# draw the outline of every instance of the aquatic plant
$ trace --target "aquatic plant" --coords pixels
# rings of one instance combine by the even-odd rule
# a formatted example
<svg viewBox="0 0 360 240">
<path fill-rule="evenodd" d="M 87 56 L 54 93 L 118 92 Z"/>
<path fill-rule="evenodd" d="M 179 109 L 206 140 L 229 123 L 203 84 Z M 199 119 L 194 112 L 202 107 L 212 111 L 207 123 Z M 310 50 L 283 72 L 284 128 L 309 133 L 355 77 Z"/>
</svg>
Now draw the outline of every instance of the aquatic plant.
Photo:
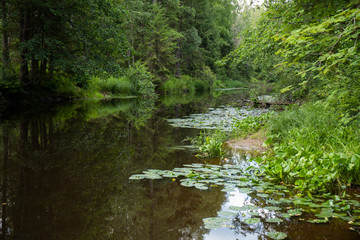
<svg viewBox="0 0 360 240">
<path fill-rule="evenodd" d="M 267 206 L 257 206 L 249 204 L 238 206 L 230 206 L 226 209 L 218 212 L 218 216 L 204 219 L 205 228 L 210 229 L 225 227 L 233 227 L 231 223 L 233 219 L 239 217 L 242 222 L 249 225 L 262 223 L 271 224 L 283 222 L 283 218 L 297 218 L 303 215 L 303 212 L 308 212 L 309 218 L 300 218 L 303 220 L 313 224 L 326 223 L 332 218 L 342 219 L 352 225 L 358 225 L 360 224 L 358 215 L 360 211 L 360 195 L 355 195 L 356 199 L 352 199 L 345 194 L 341 196 L 328 194 L 320 196 L 306 197 L 299 195 L 295 195 L 294 187 L 290 185 L 278 185 L 264 175 L 263 169 L 254 162 L 245 162 L 239 165 L 232 165 L 226 164 L 222 166 L 209 164 L 188 164 L 181 168 L 175 168 L 172 170 L 162 170 L 152 169 L 145 171 L 141 174 L 137 174 L 130 176 L 131 180 L 172 178 L 181 178 L 179 181 L 182 186 L 192 188 L 192 187 L 202 191 L 207 191 L 217 187 L 222 187 L 222 191 L 229 193 L 236 191 L 240 193 L 247 194 L 254 198 L 261 198 L 266 201 Z M 274 234 L 273 239 L 282 239 L 287 234 Z M 269 211 L 272 214 L 264 214 Z"/>
<path fill-rule="evenodd" d="M 232 130 L 232 134 L 236 137 L 244 137 L 248 135 L 256 132 L 260 130 L 265 124 L 272 114 L 272 112 L 268 112 L 257 116 L 247 116 L 246 118 L 236 119 L 234 120 Z"/>
<path fill-rule="evenodd" d="M 204 130 L 202 131 L 201 131 L 199 136 L 192 138 L 191 137 L 191 142 L 197 149 L 199 153 L 198 156 L 209 157 L 221 157 L 225 155 L 227 151 L 224 149 L 223 144 L 227 137 L 225 133 L 223 131 L 217 130 Z"/>
</svg>

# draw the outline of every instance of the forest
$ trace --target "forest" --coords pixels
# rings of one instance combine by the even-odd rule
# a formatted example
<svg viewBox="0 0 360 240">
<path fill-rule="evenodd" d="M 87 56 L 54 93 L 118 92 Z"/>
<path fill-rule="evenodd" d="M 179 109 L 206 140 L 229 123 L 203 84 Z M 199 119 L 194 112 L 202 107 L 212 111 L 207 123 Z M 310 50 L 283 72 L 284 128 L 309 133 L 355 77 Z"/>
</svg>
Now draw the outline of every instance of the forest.
<svg viewBox="0 0 360 240">
<path fill-rule="evenodd" d="M 44 97 L 51 99 L 55 96 L 67 98 L 101 97 L 100 92 L 115 95 L 154 95 L 154 91 L 161 92 L 173 92 L 206 91 L 216 85 L 217 78 L 227 78 L 228 72 L 225 67 L 215 66 L 215 62 L 230 53 L 234 48 L 232 27 L 235 21 L 236 6 L 233 0 L 195 1 L 165 0 L 161 1 L 121 0 L 90 0 L 82 1 L 28 0 L 22 1 L 4 0 L 1 7 L 2 59 L 1 71 L 2 75 L 0 86 L 3 98 L 8 99 L 22 97 L 27 99 Z"/>
</svg>

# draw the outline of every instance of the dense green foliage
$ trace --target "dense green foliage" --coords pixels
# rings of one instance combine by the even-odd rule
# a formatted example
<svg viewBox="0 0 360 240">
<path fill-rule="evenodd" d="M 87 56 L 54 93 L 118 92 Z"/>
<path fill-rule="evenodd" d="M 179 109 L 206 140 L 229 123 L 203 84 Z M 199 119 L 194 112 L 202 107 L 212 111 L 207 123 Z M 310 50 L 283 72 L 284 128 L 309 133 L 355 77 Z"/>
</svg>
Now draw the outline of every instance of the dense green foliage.
<svg viewBox="0 0 360 240">
<path fill-rule="evenodd" d="M 350 186 L 352 184 L 360 184 L 360 134 L 358 122 L 349 123 L 342 121 L 344 119 L 331 107 L 326 107 L 323 102 L 318 102 L 314 104 L 307 104 L 299 108 L 291 109 L 271 118 L 268 123 L 268 129 L 269 133 L 268 144 L 273 144 L 273 151 L 269 152 L 263 159 L 267 172 L 271 175 L 278 178 L 282 181 L 287 182 L 294 183 L 297 189 L 311 193 L 332 191 Z"/>
<path fill-rule="evenodd" d="M 2 53 L 0 85 L 1 97 L 7 99 L 15 98 L 23 93 L 36 92 L 29 95 L 25 94 L 24 98 L 32 98 L 44 93 L 68 96 L 82 97 L 87 95 L 90 89 L 95 86 L 90 79 L 101 78 L 103 82 L 100 91 L 109 90 L 111 95 L 117 92 L 116 88 L 121 88 L 120 94 L 127 89 L 126 80 L 135 80 L 127 75 L 133 66 L 144 66 L 153 76 L 151 81 L 142 86 L 143 81 L 131 82 L 131 90 L 139 91 L 134 95 L 144 95 L 148 86 L 151 92 L 154 85 L 157 89 L 169 79 L 175 81 L 184 75 L 191 76 L 193 87 L 207 90 L 213 87 L 215 74 L 225 75 L 227 74 L 213 63 L 233 50 L 233 34 L 231 29 L 235 19 L 236 2 L 232 0 L 201 1 L 179 0 L 96 0 L 76 1 L 32 0 L 4 0 L 0 6 L 2 45 Z M 205 82 L 198 84 L 198 80 Z"/>
<path fill-rule="evenodd" d="M 259 116 L 252 116 L 250 115 L 243 119 L 239 119 L 234 121 L 233 125 L 233 129 L 232 132 L 234 137 L 245 137 L 250 134 L 254 133 L 261 130 L 261 129 L 265 124 L 268 120 L 272 113 L 266 113 Z"/>
<path fill-rule="evenodd" d="M 219 61 L 219 65 L 232 68 L 238 66 L 247 78 L 248 82 L 263 85 L 270 85 L 278 96 L 289 101 L 311 102 L 303 106 L 291 108 L 271 118 L 267 126 L 268 134 L 268 144 L 274 148 L 263 158 L 266 172 L 280 181 L 294 184 L 297 189 L 310 193 L 332 191 L 351 186 L 360 184 L 360 151 L 359 147 L 360 97 L 359 25 L 360 15 L 359 1 L 345 0 L 318 1 L 302 0 L 267 0 L 262 8 L 244 7 L 239 14 L 239 21 L 244 24 L 237 27 L 239 33 L 238 46 L 231 54 Z M 252 121 L 256 126 L 257 119 L 239 122 L 249 128 Z"/>
</svg>

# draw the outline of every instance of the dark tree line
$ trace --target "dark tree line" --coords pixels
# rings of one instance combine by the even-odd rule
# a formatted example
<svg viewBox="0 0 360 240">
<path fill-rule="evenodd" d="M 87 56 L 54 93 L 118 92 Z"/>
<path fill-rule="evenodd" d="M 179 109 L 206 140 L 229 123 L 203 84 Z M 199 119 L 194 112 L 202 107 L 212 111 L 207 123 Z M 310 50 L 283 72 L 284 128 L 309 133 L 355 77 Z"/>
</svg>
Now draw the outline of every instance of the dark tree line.
<svg viewBox="0 0 360 240">
<path fill-rule="evenodd" d="M 164 82 L 170 75 L 179 77 L 183 74 L 195 76 L 210 67 L 213 72 L 217 72 L 214 62 L 229 53 L 232 49 L 232 35 L 231 28 L 233 24 L 236 5 L 234 0 L 216 0 L 212 1 L 200 0 L 87 0 L 76 1 L 70 0 L 1 0 L 1 12 L 2 56 L 1 66 L 2 72 L 1 87 L 9 87 L 9 83 L 19 82 L 24 86 L 40 86 L 49 81 L 60 81 L 64 78 L 71 79 L 76 86 L 84 88 L 91 76 L 114 75 L 121 75 L 128 66 L 138 61 L 144 63 L 154 75 L 160 79 L 159 83 Z"/>
</svg>

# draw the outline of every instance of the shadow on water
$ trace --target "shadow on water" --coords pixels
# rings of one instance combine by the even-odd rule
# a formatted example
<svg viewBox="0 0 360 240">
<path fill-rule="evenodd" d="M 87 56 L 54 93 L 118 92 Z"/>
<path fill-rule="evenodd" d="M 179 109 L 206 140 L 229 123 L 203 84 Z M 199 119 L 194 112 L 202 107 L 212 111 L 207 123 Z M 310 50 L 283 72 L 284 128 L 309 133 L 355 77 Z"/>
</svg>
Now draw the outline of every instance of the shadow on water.
<svg viewBox="0 0 360 240">
<path fill-rule="evenodd" d="M 223 233 L 222 238 L 214 238 L 216 230 L 205 230 L 202 219 L 216 215 L 232 198 L 218 189 L 207 191 L 184 188 L 178 180 L 147 180 L 136 182 L 128 180 L 130 175 L 141 172 L 149 168 L 170 169 L 200 160 L 193 157 L 191 152 L 176 150 L 173 146 L 179 145 L 186 136 L 197 134 L 199 130 L 174 128 L 167 123 L 166 118 L 184 116 L 190 113 L 200 112 L 223 102 L 213 97 L 203 97 L 197 101 L 184 104 L 174 101 L 170 104 L 162 103 L 158 104 L 148 99 L 140 99 L 100 102 L 77 102 L 64 106 L 38 106 L 37 108 L 9 109 L 0 114 L 0 128 L 1 178 L 0 195 L 2 203 L 1 214 L 1 239 L 17 240 L 66 239 L 157 239 L 249 239 L 243 236 L 250 235 L 257 239 L 263 239 L 260 232 L 237 225 L 235 229 L 220 229 Z M 309 239 L 303 234 L 309 231 L 321 231 L 321 226 L 310 230 L 308 225 L 291 222 L 283 225 L 295 234 L 290 239 Z"/>
</svg>

